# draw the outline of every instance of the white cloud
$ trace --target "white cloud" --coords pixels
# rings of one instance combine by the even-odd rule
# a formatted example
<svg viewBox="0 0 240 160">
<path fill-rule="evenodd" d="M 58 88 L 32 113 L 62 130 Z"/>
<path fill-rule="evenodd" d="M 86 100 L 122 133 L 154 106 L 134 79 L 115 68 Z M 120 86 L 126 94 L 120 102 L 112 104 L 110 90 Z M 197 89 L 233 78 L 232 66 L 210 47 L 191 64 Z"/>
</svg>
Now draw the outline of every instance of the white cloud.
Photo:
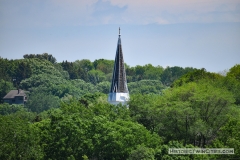
<svg viewBox="0 0 240 160">
<path fill-rule="evenodd" d="M 104 0 L 106 1 L 110 1 L 112 5 L 125 6 L 128 8 L 124 15 L 127 19 L 127 23 L 137 23 L 141 24 L 152 23 L 158 23 L 162 24 L 171 23 L 186 23 L 197 22 L 201 23 L 210 22 L 240 22 L 240 7 L 239 9 L 240 1 L 238 0 L 180 0 L 147 0 L 149 1 L 143 0 Z M 212 15 L 215 14 L 215 16 Z"/>
<path fill-rule="evenodd" d="M 7 1 L 9 0 L 2 0 L 0 3 L 0 26 L 27 26 L 38 27 L 36 26 L 45 27 L 63 25 L 87 25 L 110 24 L 145 24 L 156 23 L 160 24 L 179 23 L 200 23 L 223 22 L 240 22 L 240 0 L 146 0 L 71 0 L 51 0 L 47 1 L 37 0 L 25 0 L 21 1 L 15 0 Z M 99 7 L 105 7 L 100 9 Z"/>
</svg>

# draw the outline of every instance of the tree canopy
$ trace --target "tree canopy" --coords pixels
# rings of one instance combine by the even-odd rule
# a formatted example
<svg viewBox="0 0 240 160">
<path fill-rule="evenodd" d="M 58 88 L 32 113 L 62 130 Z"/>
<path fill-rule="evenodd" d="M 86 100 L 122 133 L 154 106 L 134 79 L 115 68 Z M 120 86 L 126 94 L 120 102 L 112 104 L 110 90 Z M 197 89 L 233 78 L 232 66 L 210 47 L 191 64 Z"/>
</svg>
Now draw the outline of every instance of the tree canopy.
<svg viewBox="0 0 240 160">
<path fill-rule="evenodd" d="M 240 65 L 238 64 L 229 69 L 225 75 L 209 72 L 204 69 L 198 69 L 189 67 L 183 68 L 178 66 L 170 67 L 155 66 L 148 64 L 131 67 L 125 64 L 130 100 L 127 105 L 112 105 L 107 102 L 107 98 L 110 87 L 114 60 L 98 59 L 92 62 L 86 59 L 78 60 L 71 62 L 65 61 L 59 62 L 50 54 L 44 53 L 42 54 L 25 54 L 24 59 L 12 60 L 0 58 L 0 159 L 85 159 L 113 159 L 117 160 L 127 159 L 131 160 L 136 159 L 148 160 L 155 159 L 234 159 L 240 158 L 240 117 Z M 183 155 L 174 155 L 168 154 L 168 148 L 234 148 L 235 155 L 193 155 L 189 154 Z M 11 89 L 23 89 L 27 95 L 27 102 L 23 104 L 12 104 L 4 103 L 3 98 Z"/>
</svg>

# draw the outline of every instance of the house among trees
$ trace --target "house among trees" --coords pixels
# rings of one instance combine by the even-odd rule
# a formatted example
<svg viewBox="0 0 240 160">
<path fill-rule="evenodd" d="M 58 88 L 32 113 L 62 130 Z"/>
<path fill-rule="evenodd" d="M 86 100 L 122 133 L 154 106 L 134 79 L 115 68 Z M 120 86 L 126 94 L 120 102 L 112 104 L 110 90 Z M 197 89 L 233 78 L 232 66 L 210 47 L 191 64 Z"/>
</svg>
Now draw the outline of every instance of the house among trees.
<svg viewBox="0 0 240 160">
<path fill-rule="evenodd" d="M 14 104 L 23 104 L 27 101 L 27 97 L 25 91 L 20 89 L 16 90 L 11 90 L 4 98 L 3 96 L 3 100 L 5 103 Z"/>
</svg>

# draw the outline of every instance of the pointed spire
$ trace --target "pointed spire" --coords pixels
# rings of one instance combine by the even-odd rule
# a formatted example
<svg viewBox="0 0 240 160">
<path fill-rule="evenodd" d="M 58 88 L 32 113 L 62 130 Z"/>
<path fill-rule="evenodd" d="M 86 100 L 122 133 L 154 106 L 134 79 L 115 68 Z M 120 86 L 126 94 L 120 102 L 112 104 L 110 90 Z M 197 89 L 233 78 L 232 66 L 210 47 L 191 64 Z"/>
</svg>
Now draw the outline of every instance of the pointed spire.
<svg viewBox="0 0 240 160">
<path fill-rule="evenodd" d="M 120 30 L 120 26 L 119 28 L 119 36 L 118 41 L 118 45 L 121 45 L 121 40 L 120 35 L 121 37 Z"/>
<path fill-rule="evenodd" d="M 115 61 L 114 65 L 114 69 L 112 78 L 112 82 L 110 92 L 112 93 L 116 92 L 115 93 L 123 92 L 121 93 L 128 93 L 127 83 L 126 79 L 126 75 L 125 70 L 123 57 L 121 41 L 120 34 L 120 26 L 119 29 L 119 37 L 117 47 Z"/>
<path fill-rule="evenodd" d="M 108 102 L 112 104 L 116 105 L 120 103 L 125 104 L 129 101 L 129 93 L 127 85 L 126 75 L 125 70 L 123 57 L 121 41 L 120 26 L 119 29 L 119 36 L 117 46 L 116 54 L 115 58 L 114 67 L 112 78 L 112 81 L 110 91 L 108 98 Z"/>
</svg>

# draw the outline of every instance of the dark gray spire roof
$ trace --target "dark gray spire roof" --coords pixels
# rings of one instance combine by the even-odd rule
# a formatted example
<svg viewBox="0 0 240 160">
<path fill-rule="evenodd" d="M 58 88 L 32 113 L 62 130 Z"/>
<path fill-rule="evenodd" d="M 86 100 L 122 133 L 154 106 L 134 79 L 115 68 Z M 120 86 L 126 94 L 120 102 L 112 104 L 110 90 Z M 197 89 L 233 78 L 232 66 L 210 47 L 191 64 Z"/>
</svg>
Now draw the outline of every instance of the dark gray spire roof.
<svg viewBox="0 0 240 160">
<path fill-rule="evenodd" d="M 121 41 L 120 28 L 119 29 L 119 36 L 117 46 L 115 61 L 114 66 L 113 74 L 112 78 L 112 82 L 110 90 L 110 93 L 128 93 L 127 83 L 125 70 L 123 57 Z"/>
</svg>

